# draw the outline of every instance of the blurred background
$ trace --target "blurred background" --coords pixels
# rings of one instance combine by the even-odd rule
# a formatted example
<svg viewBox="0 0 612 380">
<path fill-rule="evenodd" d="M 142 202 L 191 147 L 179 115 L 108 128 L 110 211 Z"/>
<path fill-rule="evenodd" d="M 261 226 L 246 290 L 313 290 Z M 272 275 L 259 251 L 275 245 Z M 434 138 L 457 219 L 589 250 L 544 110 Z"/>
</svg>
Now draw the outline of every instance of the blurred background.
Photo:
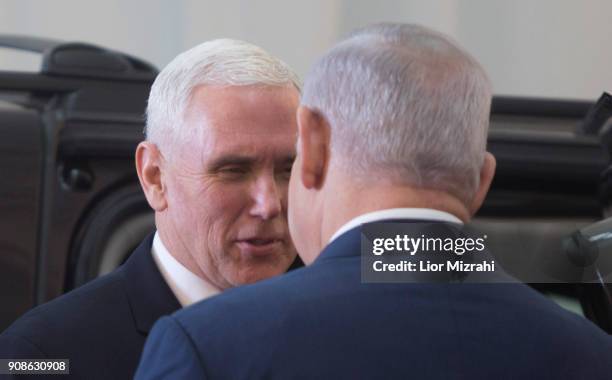
<svg viewBox="0 0 612 380">
<path fill-rule="evenodd" d="M 180 52 L 206 40 L 222 37 L 238 38 L 257 44 L 283 59 L 303 77 L 316 58 L 354 28 L 377 21 L 395 21 L 421 23 L 451 35 L 482 62 L 492 78 L 496 94 L 572 99 L 596 99 L 604 89 L 612 88 L 612 54 L 609 16 L 612 12 L 612 2 L 604 0 L 567 1 L 547 0 L 321 0 L 299 1 L 267 0 L 254 1 L 244 0 L 213 1 L 209 0 L 107 0 L 103 1 L 83 0 L 0 0 L 0 33 L 22 34 L 73 41 L 89 42 L 126 52 L 149 61 L 160 69 Z M 0 69 L 37 70 L 39 60 L 36 55 L 9 53 L 0 48 Z"/>
<path fill-rule="evenodd" d="M 350 31 L 370 23 L 385 21 L 418 23 L 449 34 L 482 63 L 493 81 L 494 93 L 488 148 L 499 161 L 493 186 L 473 224 L 492 237 L 489 247 L 508 269 L 522 267 L 537 272 L 548 268 L 549 259 L 569 261 L 565 255 L 591 251 L 588 243 L 585 248 L 563 245 L 569 235 L 612 229 L 612 218 L 602 227 L 584 227 L 612 213 L 612 191 L 612 96 L 606 95 L 595 105 L 602 92 L 612 90 L 612 35 L 608 19 L 612 11 L 612 0 L 309 0 L 224 0 L 0 0 L 0 33 L 91 43 L 142 58 L 160 69 L 180 53 L 204 41 L 224 37 L 241 39 L 257 44 L 287 62 L 303 78 L 314 61 Z M 115 54 L 106 55 L 107 63 L 121 63 L 124 73 L 87 68 L 86 56 L 99 63 L 97 52 L 80 56 L 67 71 L 38 73 L 42 55 L 0 47 L 0 332 L 31 307 L 56 297 L 118 267 L 154 226 L 153 215 L 143 196 L 134 171 L 133 157 L 135 146 L 142 140 L 143 112 L 155 71 Z M 550 282 L 516 276 L 571 310 L 587 317 L 612 334 L 612 284 L 582 284 L 599 265 L 576 269 L 571 262 L 565 263 L 576 279 L 565 284 L 551 273 Z M 606 234 L 607 253 L 612 264 L 612 234 Z"/>
</svg>

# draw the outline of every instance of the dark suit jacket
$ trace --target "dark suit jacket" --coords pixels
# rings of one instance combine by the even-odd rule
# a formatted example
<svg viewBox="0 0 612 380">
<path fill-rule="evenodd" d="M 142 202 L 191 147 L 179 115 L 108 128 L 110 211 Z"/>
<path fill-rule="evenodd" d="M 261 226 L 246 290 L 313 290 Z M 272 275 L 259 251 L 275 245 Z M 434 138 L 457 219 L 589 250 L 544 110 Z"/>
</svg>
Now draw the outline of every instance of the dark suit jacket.
<svg viewBox="0 0 612 380">
<path fill-rule="evenodd" d="M 19 319 L 0 335 L 0 358 L 70 358 L 70 377 L 81 379 L 128 379 L 133 377 L 147 335 L 156 320 L 179 309 L 180 305 L 161 275 L 151 255 L 152 233 L 138 247 L 124 265 L 113 272 L 33 309 Z"/>
<path fill-rule="evenodd" d="M 206 378 L 211 379 L 556 379 L 595 379 L 612 378 L 612 343 L 609 337 L 589 321 L 564 310 L 526 286 L 519 284 L 423 284 L 407 283 L 385 284 L 360 283 L 360 229 L 356 228 L 335 239 L 310 266 L 267 281 L 230 290 L 159 320 L 147 341 L 136 379 Z"/>
</svg>

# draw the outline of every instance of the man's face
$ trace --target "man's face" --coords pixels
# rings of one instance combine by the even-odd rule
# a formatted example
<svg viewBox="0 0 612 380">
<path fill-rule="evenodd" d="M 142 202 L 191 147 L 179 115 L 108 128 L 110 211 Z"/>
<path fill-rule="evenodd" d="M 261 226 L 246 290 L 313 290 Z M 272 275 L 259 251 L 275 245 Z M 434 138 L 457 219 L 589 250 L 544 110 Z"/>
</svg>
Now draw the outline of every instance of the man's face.
<svg viewBox="0 0 612 380">
<path fill-rule="evenodd" d="M 160 233 L 171 243 L 164 242 L 179 261 L 220 289 L 253 282 L 285 272 L 296 256 L 287 227 L 287 198 L 288 184 L 295 152 L 297 128 L 295 115 L 300 96 L 294 87 L 252 86 L 229 87 L 199 86 L 194 92 L 182 127 L 201 131 L 175 151 L 173 156 L 164 160 L 162 175 L 168 207 L 162 212 Z"/>
</svg>

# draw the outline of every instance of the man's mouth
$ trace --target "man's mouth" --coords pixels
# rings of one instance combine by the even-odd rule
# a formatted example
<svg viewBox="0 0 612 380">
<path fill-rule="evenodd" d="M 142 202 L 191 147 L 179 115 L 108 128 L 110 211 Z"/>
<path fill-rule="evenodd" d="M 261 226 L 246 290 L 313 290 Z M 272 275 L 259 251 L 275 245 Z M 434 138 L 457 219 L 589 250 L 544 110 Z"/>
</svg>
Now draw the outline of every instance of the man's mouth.
<svg viewBox="0 0 612 380">
<path fill-rule="evenodd" d="M 250 238 L 248 239 L 242 239 L 237 241 L 238 246 L 241 250 L 244 253 L 256 256 L 263 256 L 268 255 L 272 253 L 281 246 L 283 240 L 278 238 Z"/>
<path fill-rule="evenodd" d="M 270 244 L 276 241 L 279 241 L 276 239 L 249 239 L 245 241 L 251 244 L 258 246 L 262 246 Z"/>
</svg>

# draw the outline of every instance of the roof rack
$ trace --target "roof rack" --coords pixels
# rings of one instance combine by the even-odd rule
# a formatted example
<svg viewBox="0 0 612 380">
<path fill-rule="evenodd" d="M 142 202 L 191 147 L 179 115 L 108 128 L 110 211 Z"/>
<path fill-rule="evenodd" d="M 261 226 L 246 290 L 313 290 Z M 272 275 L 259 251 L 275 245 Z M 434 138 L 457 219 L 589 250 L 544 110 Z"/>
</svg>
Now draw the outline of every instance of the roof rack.
<svg viewBox="0 0 612 380">
<path fill-rule="evenodd" d="M 134 80 L 141 80 L 152 81 L 158 73 L 157 69 L 150 63 L 127 54 L 86 43 L 76 42 L 67 42 L 58 40 L 25 36 L 0 34 L 0 47 L 11 48 L 43 54 L 40 74 L 52 76 L 63 76 L 86 77 L 96 79 Z"/>
</svg>

